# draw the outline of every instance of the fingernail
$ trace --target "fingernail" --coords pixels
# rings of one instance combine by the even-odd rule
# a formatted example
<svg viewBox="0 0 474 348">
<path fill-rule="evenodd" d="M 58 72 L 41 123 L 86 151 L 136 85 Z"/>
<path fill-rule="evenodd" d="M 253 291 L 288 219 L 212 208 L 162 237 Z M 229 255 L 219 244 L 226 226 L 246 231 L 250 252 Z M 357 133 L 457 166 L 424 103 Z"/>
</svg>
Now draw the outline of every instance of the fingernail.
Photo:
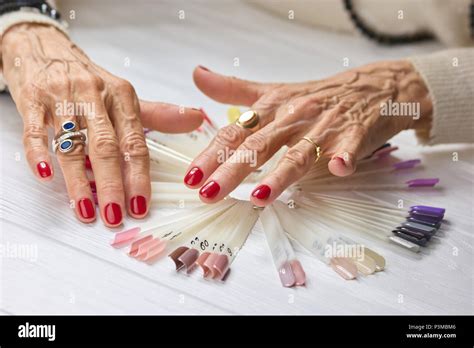
<svg viewBox="0 0 474 348">
<path fill-rule="evenodd" d="M 210 181 L 200 189 L 200 195 L 206 198 L 210 199 L 216 196 L 220 190 L 220 187 L 218 183 L 214 181 Z"/>
<path fill-rule="evenodd" d="M 201 169 L 197 167 L 193 167 L 186 175 L 184 179 L 184 181 L 187 185 L 192 186 L 194 186 L 200 183 L 203 177 L 203 173 Z"/>
<path fill-rule="evenodd" d="M 256 198 L 261 200 L 265 200 L 270 196 L 271 192 L 271 188 L 267 185 L 260 185 L 252 192 L 252 196 Z"/>
<path fill-rule="evenodd" d="M 136 215 L 141 215 L 145 214 L 147 209 L 147 205 L 146 198 L 142 196 L 138 195 L 140 196 L 134 196 L 131 200 L 130 205 L 132 213 Z"/>
<path fill-rule="evenodd" d="M 86 219 L 90 219 L 94 217 L 95 215 L 95 207 L 91 200 L 88 198 L 84 198 L 79 200 L 78 204 L 79 212 L 82 218 Z"/>
<path fill-rule="evenodd" d="M 92 170 L 92 167 L 90 159 L 88 155 L 86 155 L 85 160 L 85 167 L 90 170 Z"/>
<path fill-rule="evenodd" d="M 105 218 L 107 222 L 111 225 L 117 225 L 121 223 L 122 219 L 122 213 L 120 205 L 116 203 L 110 203 L 106 205 L 104 212 Z"/>
<path fill-rule="evenodd" d="M 199 65 L 199 68 L 206 71 L 210 72 L 211 71 L 207 68 L 201 65 Z"/>
<path fill-rule="evenodd" d="M 37 164 L 37 168 L 39 175 L 43 178 L 45 178 L 51 176 L 52 172 L 50 167 L 48 163 L 44 161 L 42 161 Z"/>
</svg>

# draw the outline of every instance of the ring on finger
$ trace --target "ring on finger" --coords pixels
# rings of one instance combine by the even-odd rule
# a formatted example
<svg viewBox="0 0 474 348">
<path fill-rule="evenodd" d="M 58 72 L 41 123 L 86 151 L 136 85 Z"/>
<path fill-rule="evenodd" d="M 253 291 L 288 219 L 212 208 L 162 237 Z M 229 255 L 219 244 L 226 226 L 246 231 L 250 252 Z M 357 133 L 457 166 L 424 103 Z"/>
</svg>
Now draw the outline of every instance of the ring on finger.
<svg viewBox="0 0 474 348">
<path fill-rule="evenodd" d="M 314 163 L 318 162 L 322 154 L 322 151 L 320 146 L 314 141 L 310 138 L 306 136 L 300 139 L 308 142 L 314 146 L 315 148 L 315 154 L 316 158 Z"/>
<path fill-rule="evenodd" d="M 257 112 L 253 110 L 250 110 L 245 112 L 240 115 L 236 122 L 237 125 L 245 129 L 249 129 L 252 133 L 256 131 L 260 128 L 260 118 Z"/>
<path fill-rule="evenodd" d="M 73 150 L 76 144 L 76 143 L 80 143 L 85 144 L 87 138 L 83 131 L 76 130 L 77 128 L 75 122 L 71 121 L 67 121 L 62 124 L 61 130 L 57 133 L 52 142 L 53 151 L 55 152 L 58 150 L 63 153 L 67 153 Z"/>
</svg>

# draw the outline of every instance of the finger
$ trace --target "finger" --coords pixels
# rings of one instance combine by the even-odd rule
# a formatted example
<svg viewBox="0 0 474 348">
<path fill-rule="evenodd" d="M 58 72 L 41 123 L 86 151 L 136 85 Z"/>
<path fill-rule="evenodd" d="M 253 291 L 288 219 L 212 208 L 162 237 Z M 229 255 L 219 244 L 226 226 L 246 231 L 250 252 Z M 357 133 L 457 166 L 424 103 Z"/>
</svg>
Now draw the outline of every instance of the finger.
<svg viewBox="0 0 474 348">
<path fill-rule="evenodd" d="M 193 161 L 189 167 L 186 175 L 183 182 L 190 188 L 198 188 L 226 159 L 229 153 L 235 151 L 253 131 L 243 128 L 234 123 L 220 129 L 217 134 L 207 148 L 200 153 Z M 273 120 L 273 109 L 259 109 L 256 107 L 252 109 L 259 115 L 259 126 L 263 127 Z"/>
<path fill-rule="evenodd" d="M 281 147 L 287 143 L 292 134 L 291 126 L 285 127 L 278 126 L 276 122 L 272 122 L 262 129 L 246 138 L 245 140 L 227 160 L 214 171 L 200 191 L 200 199 L 206 203 L 211 203 L 216 202 L 224 198 L 231 192 L 252 172 L 269 160 Z M 214 186 L 221 189 L 214 195 L 212 195 Z"/>
<path fill-rule="evenodd" d="M 41 104 L 33 101 L 31 102 L 28 101 L 23 104 L 19 103 L 18 109 L 23 119 L 23 142 L 26 158 L 31 169 L 37 178 L 43 181 L 48 181 L 52 179 L 54 173 L 51 159 L 48 150 L 48 136 L 45 119 L 46 115 L 45 107 Z"/>
<path fill-rule="evenodd" d="M 85 147 L 83 143 L 73 138 L 74 146 L 70 152 L 64 153 L 58 150 L 56 152 L 58 161 L 64 177 L 68 194 L 77 217 L 81 222 L 88 223 L 93 222 L 96 218 L 94 199 L 91 190 L 86 172 L 85 163 Z M 54 120 L 55 133 L 62 132 L 62 125 L 66 122 L 71 121 L 75 123 L 78 131 L 79 129 L 79 122 L 77 117 L 71 116 L 62 117 L 59 115 L 55 115 Z"/>
<path fill-rule="evenodd" d="M 119 141 L 120 151 L 122 155 L 122 168 L 126 202 L 129 215 L 135 218 L 143 218 L 148 212 L 148 208 L 151 195 L 150 162 L 148 149 L 146 143 L 142 125 L 139 117 L 140 111 L 140 107 L 138 99 L 132 86 L 126 81 L 122 86 L 118 86 L 116 93 L 113 99 L 113 104 L 109 111 L 112 120 L 115 126 L 115 130 Z"/>
<path fill-rule="evenodd" d="M 305 175 L 309 170 L 313 164 L 316 158 L 315 149 L 314 145 L 305 140 L 301 140 L 288 150 L 279 162 L 277 166 L 253 191 L 250 199 L 252 203 L 258 206 L 265 206 L 273 202 L 278 197 L 292 184 Z"/>
<path fill-rule="evenodd" d="M 204 117 L 203 113 L 198 109 L 190 108 L 186 108 L 171 104 L 156 102 L 152 102 L 140 100 L 140 117 L 143 127 L 166 133 L 182 133 L 189 132 L 197 128 L 202 124 Z"/>
<path fill-rule="evenodd" d="M 122 223 L 124 207 L 125 207 L 122 177 L 121 172 L 121 157 L 119 143 L 113 127 L 100 96 L 95 98 L 95 114 L 91 117 L 87 117 L 89 144 L 89 154 L 94 174 L 101 217 L 105 225 L 109 227 L 116 227 Z"/>
<path fill-rule="evenodd" d="M 205 95 L 219 102 L 224 103 L 238 105 L 250 106 L 256 102 L 264 93 L 276 84 L 266 84 L 248 81 L 233 77 L 221 75 L 210 71 L 206 67 L 198 66 L 193 73 L 193 78 L 196 85 Z"/>
<path fill-rule="evenodd" d="M 334 154 L 328 164 L 328 168 L 331 173 L 337 176 L 347 176 L 353 174 L 356 169 L 356 163 L 365 134 L 359 126 L 353 126 L 344 132 L 343 140 L 337 146 Z"/>
</svg>

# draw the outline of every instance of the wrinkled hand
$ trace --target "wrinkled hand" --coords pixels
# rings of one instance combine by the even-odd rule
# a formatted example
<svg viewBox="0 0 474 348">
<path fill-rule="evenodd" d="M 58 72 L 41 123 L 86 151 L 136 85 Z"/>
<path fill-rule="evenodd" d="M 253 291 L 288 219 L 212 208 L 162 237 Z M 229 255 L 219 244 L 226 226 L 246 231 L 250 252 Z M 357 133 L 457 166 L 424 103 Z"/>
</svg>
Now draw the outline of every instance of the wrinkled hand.
<svg viewBox="0 0 474 348">
<path fill-rule="evenodd" d="M 221 200 L 239 185 L 255 168 L 250 161 L 238 161 L 249 157 L 249 151 L 255 153 L 258 168 L 270 159 L 282 146 L 287 145 L 289 149 L 280 161 L 274 171 L 267 175 L 252 193 L 251 201 L 261 207 L 272 202 L 288 187 L 307 173 L 316 159 L 315 146 L 301 138 L 308 137 L 322 148 L 322 156 L 329 159 L 328 170 L 336 176 L 350 175 L 355 171 L 357 159 L 364 157 L 400 131 L 412 128 L 429 129 L 432 105 L 424 82 L 408 61 L 386 61 L 372 64 L 344 72 L 324 80 L 299 83 L 257 83 L 220 75 L 201 67 L 194 69 L 194 80 L 199 89 L 214 100 L 224 103 L 249 106 L 260 115 L 260 129 L 253 133 L 234 124 L 222 128 L 209 146 L 191 164 L 184 182 L 191 188 L 201 187 L 200 194 L 202 202 L 211 203 Z M 382 105 L 388 108 L 397 103 L 415 103 L 413 111 L 419 105 L 419 115 L 397 116 L 381 116 Z M 224 163 L 220 163 L 220 153 L 231 153 L 235 151 Z"/>
<path fill-rule="evenodd" d="M 141 218 L 147 215 L 151 193 L 149 166 L 149 157 L 142 126 L 165 132 L 186 132 L 200 126 L 203 116 L 199 110 L 189 109 L 180 110 L 176 105 L 139 101 L 130 83 L 109 73 L 95 64 L 63 34 L 54 27 L 35 24 L 20 24 L 9 29 L 2 38 L 2 49 L 3 71 L 13 98 L 24 122 L 24 144 L 27 160 L 36 176 L 42 180 L 51 180 L 53 176 L 47 130 L 48 125 L 54 127 L 56 133 L 60 130 L 63 122 L 72 120 L 82 128 L 87 128 L 89 154 L 95 178 L 101 218 L 108 227 L 119 225 L 122 221 L 123 212 L 127 211 L 132 217 Z M 58 151 L 57 157 L 65 179 L 70 198 L 74 203 L 76 215 L 83 223 L 95 220 L 95 208 L 93 197 L 85 169 L 85 148 L 80 144 L 71 152 L 65 154 Z"/>
</svg>

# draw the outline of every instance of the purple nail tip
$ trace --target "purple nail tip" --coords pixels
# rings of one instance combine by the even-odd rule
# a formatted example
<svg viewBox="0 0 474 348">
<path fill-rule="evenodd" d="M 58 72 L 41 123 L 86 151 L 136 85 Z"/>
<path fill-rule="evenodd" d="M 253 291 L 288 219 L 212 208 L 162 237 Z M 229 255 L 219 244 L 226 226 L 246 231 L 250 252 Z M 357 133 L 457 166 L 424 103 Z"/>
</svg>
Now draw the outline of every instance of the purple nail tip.
<svg viewBox="0 0 474 348">
<path fill-rule="evenodd" d="M 436 185 L 439 181 L 439 179 L 437 178 L 429 178 L 427 179 L 415 179 L 407 181 L 406 184 L 408 184 L 409 187 L 432 187 Z"/>
<path fill-rule="evenodd" d="M 400 162 L 393 164 L 393 166 L 395 169 L 396 170 L 404 169 L 408 169 L 412 168 L 421 163 L 421 160 L 419 159 L 412 159 L 414 160 L 409 160 Z"/>
<path fill-rule="evenodd" d="M 415 210 L 421 212 L 432 213 L 438 215 L 442 215 L 445 213 L 445 209 L 443 208 L 428 206 L 418 205 L 416 206 L 411 206 L 410 209 L 411 211 Z"/>
<path fill-rule="evenodd" d="M 410 216 L 420 220 L 432 223 L 437 223 L 442 221 L 444 216 L 444 215 L 435 214 L 431 214 L 429 215 L 425 213 L 414 210 L 412 211 L 410 211 Z"/>
</svg>

